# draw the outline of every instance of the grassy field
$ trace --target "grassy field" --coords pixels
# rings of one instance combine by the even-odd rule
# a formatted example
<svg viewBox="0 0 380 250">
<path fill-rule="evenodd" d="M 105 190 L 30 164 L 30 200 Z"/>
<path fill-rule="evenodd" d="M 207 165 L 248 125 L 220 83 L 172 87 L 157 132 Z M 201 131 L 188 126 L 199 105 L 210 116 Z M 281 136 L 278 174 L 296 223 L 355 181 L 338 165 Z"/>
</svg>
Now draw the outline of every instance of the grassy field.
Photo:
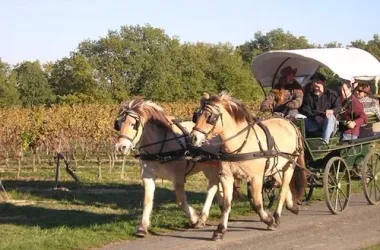
<svg viewBox="0 0 380 250">
<path fill-rule="evenodd" d="M 60 190 L 53 190 L 54 184 L 54 167 L 46 165 L 38 168 L 37 172 L 33 172 L 31 167 L 23 166 L 20 177 L 16 179 L 17 167 L 0 168 L 0 174 L 10 199 L 8 203 L 0 203 L 0 232 L 1 236 L 0 249 L 86 249 L 94 247 L 99 247 L 107 243 L 129 239 L 135 239 L 134 234 L 142 213 L 143 190 L 139 178 L 139 167 L 136 162 L 128 161 L 124 179 L 120 179 L 121 164 L 117 164 L 110 172 L 107 165 L 102 166 L 102 180 L 98 182 L 98 166 L 83 163 L 76 169 L 76 173 L 82 183 L 82 188 L 77 188 L 76 184 L 66 172 L 61 167 L 61 176 L 59 184 Z M 176 205 L 175 196 L 170 183 L 158 179 L 152 221 L 151 233 L 163 232 L 167 230 L 186 227 L 188 223 L 182 211 Z M 187 195 L 191 204 L 199 211 L 205 198 L 206 180 L 201 173 L 188 178 L 186 185 Z M 239 201 L 234 201 L 231 217 L 252 214 L 247 198 Z M 213 205 L 210 216 L 211 221 L 219 218 L 220 211 L 217 205 Z M 314 199 L 324 199 L 321 190 L 316 190 Z M 355 190 L 361 190 L 357 185 Z"/>
</svg>

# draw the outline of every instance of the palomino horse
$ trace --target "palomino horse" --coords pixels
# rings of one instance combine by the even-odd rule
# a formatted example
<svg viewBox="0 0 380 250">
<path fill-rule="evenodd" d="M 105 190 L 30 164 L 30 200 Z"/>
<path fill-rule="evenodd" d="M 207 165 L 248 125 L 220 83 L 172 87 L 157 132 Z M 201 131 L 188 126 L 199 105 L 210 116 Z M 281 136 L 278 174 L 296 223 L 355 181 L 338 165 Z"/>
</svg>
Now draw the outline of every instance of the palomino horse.
<svg viewBox="0 0 380 250">
<path fill-rule="evenodd" d="M 304 194 L 306 183 L 303 142 L 300 130 L 288 120 L 281 118 L 273 118 L 261 122 L 255 121 L 244 104 L 224 93 L 210 97 L 206 93 L 201 101 L 201 105 L 196 123 L 191 134 L 191 142 L 193 146 L 202 146 L 204 142 L 218 135 L 222 138 L 224 148 L 218 158 L 222 161 L 220 173 L 220 180 L 224 193 L 224 202 L 222 216 L 218 228 L 214 231 L 213 240 L 221 240 L 227 230 L 228 219 L 231 208 L 232 193 L 234 177 L 247 178 L 251 185 L 251 192 L 253 197 L 251 201 L 252 207 L 259 215 L 261 220 L 268 225 L 268 229 L 275 229 L 279 224 L 283 205 L 286 200 L 286 207 L 295 214 L 299 214 L 299 207 L 295 200 Z M 264 176 L 273 176 L 281 186 L 279 203 L 274 215 L 267 213 L 263 208 L 262 189 Z M 294 171 L 296 165 L 298 169 Z M 292 187 L 289 193 L 290 186 Z"/>
<path fill-rule="evenodd" d="M 145 237 L 150 223 L 150 217 L 152 209 L 155 187 L 154 179 L 159 178 L 168 180 L 173 183 L 177 200 L 178 206 L 182 208 L 193 227 L 203 226 L 206 221 L 216 192 L 219 204 L 223 204 L 222 192 L 218 192 L 219 178 L 219 161 L 211 161 L 203 163 L 197 163 L 186 160 L 185 156 L 188 152 L 187 145 L 189 137 L 189 133 L 195 124 L 191 122 L 183 122 L 173 123 L 171 119 L 173 117 L 168 117 L 160 106 L 150 101 L 146 101 L 139 97 L 127 103 L 122 103 L 120 109 L 118 117 L 115 123 L 115 128 L 120 132 L 118 141 L 115 145 L 118 151 L 125 155 L 129 154 L 130 150 L 134 148 L 136 144 L 139 144 L 141 175 L 145 190 L 144 199 L 143 216 L 137 231 L 137 236 Z M 198 216 L 196 212 L 187 202 L 184 186 L 186 176 L 192 175 L 201 171 L 203 172 L 208 180 L 207 197 L 200 216 Z M 215 138 L 218 142 L 219 148 L 211 145 L 203 147 L 204 152 L 217 153 L 220 149 L 220 138 Z"/>
</svg>

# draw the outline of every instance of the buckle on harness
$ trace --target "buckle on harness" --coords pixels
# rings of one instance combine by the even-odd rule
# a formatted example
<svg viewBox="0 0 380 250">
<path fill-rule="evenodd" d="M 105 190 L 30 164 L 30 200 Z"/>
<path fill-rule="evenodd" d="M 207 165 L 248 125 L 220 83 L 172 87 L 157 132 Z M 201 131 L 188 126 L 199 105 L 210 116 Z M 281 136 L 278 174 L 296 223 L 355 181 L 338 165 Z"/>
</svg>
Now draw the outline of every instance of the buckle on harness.
<svg viewBox="0 0 380 250">
<path fill-rule="evenodd" d="M 164 159 L 161 161 L 166 163 L 170 161 L 171 160 L 171 156 L 166 156 L 162 158 Z"/>
</svg>

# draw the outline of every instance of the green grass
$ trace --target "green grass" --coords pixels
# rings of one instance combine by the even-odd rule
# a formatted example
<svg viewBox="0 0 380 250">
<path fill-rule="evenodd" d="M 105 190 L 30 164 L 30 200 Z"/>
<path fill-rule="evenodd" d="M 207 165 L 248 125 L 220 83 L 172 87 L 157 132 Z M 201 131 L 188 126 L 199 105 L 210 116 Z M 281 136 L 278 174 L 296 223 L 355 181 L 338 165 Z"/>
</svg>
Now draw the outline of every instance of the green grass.
<svg viewBox="0 0 380 250">
<path fill-rule="evenodd" d="M 143 190 L 139 178 L 139 165 L 130 163 L 126 169 L 124 180 L 120 178 L 120 163 L 109 173 L 108 165 L 104 164 L 102 168 L 102 180 L 98 180 L 98 166 L 82 165 L 77 168 L 76 173 L 83 184 L 82 188 L 78 188 L 69 175 L 61 167 L 61 175 L 59 186 L 69 190 L 53 190 L 54 184 L 54 167 L 46 165 L 38 168 L 38 172 L 32 172 L 32 167 L 23 167 L 20 180 L 15 180 L 16 174 L 15 168 L 3 168 L 0 173 L 11 200 L 9 203 L 0 203 L 0 230 L 1 234 L 0 249 L 86 249 L 94 247 L 99 247 L 107 243 L 129 239 L 135 239 L 134 234 L 142 214 Z M 169 182 L 157 180 L 154 208 L 152 218 L 151 234 L 162 232 L 167 230 L 186 227 L 188 223 L 183 212 L 176 204 L 175 195 Z M 204 201 L 207 182 L 201 173 L 188 178 L 186 184 L 187 197 L 192 206 L 199 211 Z M 246 215 L 253 213 L 246 198 L 233 203 L 231 217 Z M 219 220 L 220 212 L 218 206 L 214 204 L 210 213 L 210 220 Z M 313 199 L 323 199 L 322 189 L 317 189 L 313 194 Z M 354 182 L 353 190 L 357 191 L 361 189 L 358 182 Z M 242 189 L 245 195 L 246 188 L 243 184 Z"/>
<path fill-rule="evenodd" d="M 59 187 L 65 187 L 69 190 L 53 190 L 54 184 L 54 168 L 49 166 L 39 167 L 37 172 L 33 173 L 31 167 L 23 167 L 20 180 L 15 180 L 16 172 L 14 168 L 3 169 L 1 176 L 11 201 L 7 203 L 0 203 L 0 230 L 1 234 L 0 249 L 83 249 L 102 246 L 107 243 L 134 238 L 135 231 L 142 214 L 143 188 L 139 182 L 139 168 L 137 164 L 126 167 L 125 178 L 121 181 L 120 174 L 120 165 L 116 165 L 112 172 L 108 172 L 108 166 L 104 165 L 102 172 L 102 180 L 98 181 L 98 171 L 97 166 L 81 166 L 75 171 L 84 186 L 79 189 L 62 167 Z M 183 213 L 176 204 L 175 195 L 169 182 L 157 180 L 154 208 L 152 219 L 151 233 L 162 232 L 166 230 L 186 227 L 188 222 Z M 189 177 L 186 184 L 187 195 L 192 206 L 200 212 L 205 197 L 206 179 L 200 174 Z M 234 202 L 233 216 L 251 213 L 248 201 Z M 219 206 L 213 205 L 209 218 L 216 220 L 220 214 Z"/>
<path fill-rule="evenodd" d="M 368 247 L 362 248 L 362 250 L 380 250 L 380 244 L 376 245 L 375 245 Z"/>
</svg>

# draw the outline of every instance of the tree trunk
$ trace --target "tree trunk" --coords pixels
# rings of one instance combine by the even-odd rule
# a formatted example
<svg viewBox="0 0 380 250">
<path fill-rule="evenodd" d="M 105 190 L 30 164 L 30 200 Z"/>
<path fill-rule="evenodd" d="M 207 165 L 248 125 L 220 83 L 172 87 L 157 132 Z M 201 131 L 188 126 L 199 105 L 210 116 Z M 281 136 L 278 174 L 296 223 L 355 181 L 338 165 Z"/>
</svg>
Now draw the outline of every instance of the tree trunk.
<svg viewBox="0 0 380 250">
<path fill-rule="evenodd" d="M 9 155 L 8 151 L 6 152 L 5 161 L 6 167 L 9 168 Z"/>
<path fill-rule="evenodd" d="M 118 160 L 117 153 L 116 151 L 113 151 L 115 161 L 116 160 L 117 161 Z"/>
<path fill-rule="evenodd" d="M 86 160 L 88 156 L 88 151 L 86 147 L 84 150 L 84 153 L 83 160 Z"/>
<path fill-rule="evenodd" d="M 36 155 L 34 149 L 33 151 L 33 157 L 32 162 L 33 172 L 37 172 L 36 165 Z"/>
<path fill-rule="evenodd" d="M 114 169 L 115 163 L 115 155 L 112 151 L 111 160 L 112 158 L 112 167 L 111 165 L 112 169 Z"/>
<path fill-rule="evenodd" d="M 17 179 L 21 178 L 20 177 L 21 169 L 21 164 L 22 158 L 21 155 L 18 159 L 18 166 Z"/>
<path fill-rule="evenodd" d="M 1 178 L 0 181 L 0 202 L 7 201 L 9 198 L 5 189 L 1 181 Z"/>
<path fill-rule="evenodd" d="M 72 155 L 74 161 L 75 169 L 76 171 L 78 168 L 78 161 L 77 160 L 76 155 L 74 152 Z"/>
<path fill-rule="evenodd" d="M 97 157 L 98 163 L 98 181 L 101 181 L 102 180 L 102 176 L 101 161 L 100 156 Z"/>
<path fill-rule="evenodd" d="M 41 159 L 39 154 L 39 150 L 37 148 L 36 152 L 37 162 L 38 165 L 41 165 Z"/>
<path fill-rule="evenodd" d="M 122 181 L 124 178 L 125 166 L 125 162 L 126 156 L 124 156 L 122 161 L 121 176 Z"/>
<path fill-rule="evenodd" d="M 107 155 L 109 160 L 109 173 L 113 172 L 112 171 L 112 153 L 108 153 L 107 151 Z"/>
</svg>

